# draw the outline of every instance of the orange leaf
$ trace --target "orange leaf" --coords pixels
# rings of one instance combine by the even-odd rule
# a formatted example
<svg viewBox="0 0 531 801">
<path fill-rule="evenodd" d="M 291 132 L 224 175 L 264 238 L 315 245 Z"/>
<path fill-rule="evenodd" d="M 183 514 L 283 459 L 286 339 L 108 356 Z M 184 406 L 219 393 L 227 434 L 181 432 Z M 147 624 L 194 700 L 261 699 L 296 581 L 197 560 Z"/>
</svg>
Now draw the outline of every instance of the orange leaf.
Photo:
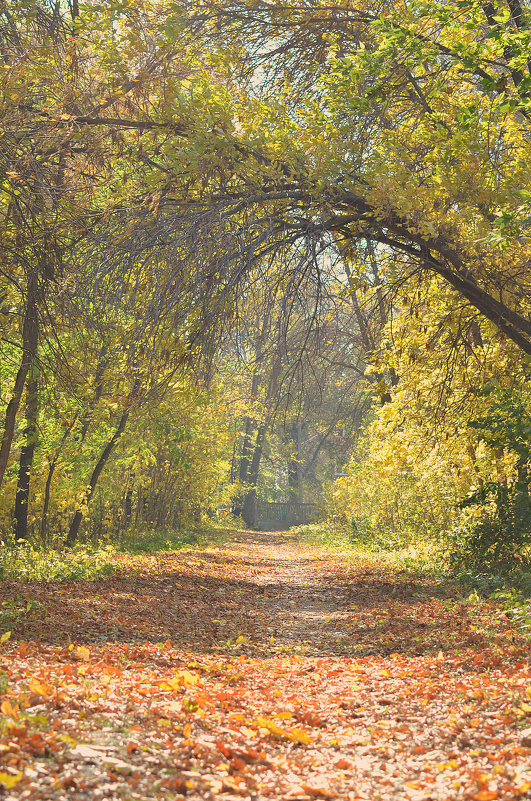
<svg viewBox="0 0 531 801">
<path fill-rule="evenodd" d="M 111 665 L 107 666 L 105 666 L 102 671 L 103 674 L 110 677 L 113 676 L 120 676 L 122 675 L 122 671 L 119 667 Z"/>
<path fill-rule="evenodd" d="M 53 688 L 49 685 L 44 682 L 30 681 L 28 684 L 29 690 L 33 693 L 46 697 L 50 696 L 53 692 Z"/>
<path fill-rule="evenodd" d="M 340 770 L 347 770 L 351 768 L 352 767 L 352 763 L 348 760 L 344 758 L 340 758 L 334 763 L 336 768 Z"/>
<path fill-rule="evenodd" d="M 74 658 L 79 661 L 88 662 L 90 659 L 90 650 L 85 646 L 77 646 L 73 654 Z"/>
<path fill-rule="evenodd" d="M 481 790 L 473 796 L 474 801 L 494 801 L 498 799 L 499 795 L 497 791 L 485 790 Z"/>
<path fill-rule="evenodd" d="M 0 705 L 0 709 L 2 713 L 6 715 L 11 717 L 18 718 L 19 708 L 17 704 L 13 705 L 9 699 L 5 699 Z"/>
</svg>

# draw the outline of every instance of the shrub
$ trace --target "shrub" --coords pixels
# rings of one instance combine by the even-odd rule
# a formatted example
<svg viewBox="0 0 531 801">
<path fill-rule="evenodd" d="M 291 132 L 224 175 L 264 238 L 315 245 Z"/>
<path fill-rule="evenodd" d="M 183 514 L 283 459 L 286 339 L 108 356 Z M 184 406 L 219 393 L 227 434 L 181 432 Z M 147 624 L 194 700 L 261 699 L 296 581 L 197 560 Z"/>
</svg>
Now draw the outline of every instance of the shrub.
<svg viewBox="0 0 531 801">
<path fill-rule="evenodd" d="M 468 513 L 463 516 L 462 522 L 453 534 L 453 547 L 450 558 L 451 564 L 455 567 L 463 567 L 474 570 L 494 569 L 506 570 L 525 560 L 525 550 L 531 542 L 531 504 L 526 485 L 522 486 L 521 482 L 516 481 L 506 486 L 498 482 L 487 482 L 477 491 L 462 501 L 461 505 Z"/>
</svg>

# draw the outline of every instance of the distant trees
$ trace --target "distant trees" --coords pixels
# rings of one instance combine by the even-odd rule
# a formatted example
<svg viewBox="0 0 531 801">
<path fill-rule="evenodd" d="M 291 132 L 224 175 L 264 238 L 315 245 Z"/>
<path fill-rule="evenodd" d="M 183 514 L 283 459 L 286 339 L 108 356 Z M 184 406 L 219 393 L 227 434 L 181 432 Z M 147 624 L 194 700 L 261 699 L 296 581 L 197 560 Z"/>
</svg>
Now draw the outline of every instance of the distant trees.
<svg viewBox="0 0 531 801">
<path fill-rule="evenodd" d="M 329 281 L 320 287 L 311 273 L 306 277 L 295 274 L 292 281 L 280 267 L 276 281 L 273 285 L 264 265 L 258 265 L 238 302 L 236 325 L 220 355 L 224 371 L 231 375 L 234 393 L 242 399 L 244 414 L 241 425 L 240 438 L 234 453 L 232 476 L 242 489 L 235 505 L 247 522 L 253 522 L 257 486 L 262 496 L 282 499 L 291 496 L 302 501 L 309 488 L 316 498 L 324 482 L 333 478 L 334 464 L 346 458 L 346 451 L 353 436 L 352 429 L 360 423 L 367 406 L 367 391 L 364 376 L 363 352 L 350 304 L 342 297 L 345 287 L 345 274 L 330 267 Z M 343 429 L 348 429 L 343 450 L 336 447 L 323 464 L 328 442 Z"/>
</svg>

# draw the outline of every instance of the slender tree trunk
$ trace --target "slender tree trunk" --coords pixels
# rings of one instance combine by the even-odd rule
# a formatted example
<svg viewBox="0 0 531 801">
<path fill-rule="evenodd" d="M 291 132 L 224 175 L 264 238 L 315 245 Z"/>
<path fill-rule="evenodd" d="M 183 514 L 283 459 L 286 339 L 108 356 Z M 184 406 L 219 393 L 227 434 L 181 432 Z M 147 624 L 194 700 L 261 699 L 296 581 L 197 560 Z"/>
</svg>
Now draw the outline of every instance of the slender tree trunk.
<svg viewBox="0 0 531 801">
<path fill-rule="evenodd" d="M 251 416 L 245 417 L 245 428 L 238 473 L 240 482 L 245 483 L 248 481 L 248 472 L 252 455 L 252 434 L 254 426 L 254 422 Z M 254 403 L 257 399 L 261 376 L 259 372 L 256 368 L 252 376 L 251 392 L 251 399 Z"/>
<path fill-rule="evenodd" d="M 102 395 L 103 391 L 103 378 L 108 363 L 107 352 L 107 345 L 102 345 L 98 359 L 97 367 L 94 378 L 94 394 L 92 399 L 83 418 L 82 428 L 80 434 L 80 446 L 86 438 L 94 410 Z"/>
<path fill-rule="evenodd" d="M 369 360 L 375 355 L 376 347 L 368 322 L 361 308 L 355 288 L 351 288 L 350 293 L 351 301 L 358 325 L 361 340 L 367 356 Z M 380 315 L 380 321 L 382 325 L 384 324 L 385 312 L 381 290 L 377 289 L 378 306 Z M 370 382 L 374 384 L 383 381 L 384 377 L 383 372 L 372 373 L 368 378 Z M 380 392 L 380 401 L 382 406 L 392 401 L 391 396 L 389 392 Z M 398 382 L 398 378 L 395 371 L 391 367 L 390 374 L 391 385 L 395 387 Z M 345 264 L 345 269 L 347 277 L 351 278 L 351 271 L 347 264 Z M 373 266 L 373 272 L 376 281 L 378 274 Z"/>
<path fill-rule="evenodd" d="M 237 461 L 236 457 L 237 447 L 237 438 L 235 435 L 234 441 L 231 460 L 230 481 L 231 484 L 234 483 L 236 475 L 237 467 Z"/>
<path fill-rule="evenodd" d="M 471 462 L 478 484 L 481 488 L 484 484 L 484 479 L 481 473 L 478 462 L 477 457 L 477 450 L 476 445 L 469 441 L 466 447 L 467 453 Z"/>
<path fill-rule="evenodd" d="M 127 530 L 131 523 L 133 506 L 133 495 L 134 491 L 133 486 L 129 486 L 126 491 L 124 501 L 124 508 L 122 528 L 123 531 Z M 132 482 L 135 479 L 131 479 Z"/>
<path fill-rule="evenodd" d="M 48 473 L 46 481 L 42 512 L 41 516 L 40 537 L 42 544 L 46 544 L 47 534 L 47 518 L 50 499 L 52 482 L 56 467 L 57 462 L 64 444 L 78 419 L 77 413 L 64 433 L 62 437 L 59 445 L 49 465 Z"/>
<path fill-rule="evenodd" d="M 34 455 L 37 443 L 38 386 L 38 374 L 37 367 L 34 361 L 30 369 L 26 389 L 26 419 L 27 423 L 24 433 L 25 441 L 21 448 L 19 462 L 19 469 L 14 511 L 14 526 L 15 542 L 28 540 L 28 521 L 30 490 L 30 481 Z"/>
<path fill-rule="evenodd" d="M 266 423 L 262 423 L 258 428 L 251 462 L 248 474 L 248 480 L 249 488 L 244 497 L 243 505 L 242 516 L 247 526 L 252 527 L 256 524 L 256 503 L 257 491 L 256 487 L 258 479 L 260 465 L 265 437 L 266 427 Z"/>
<path fill-rule="evenodd" d="M 379 315 L 379 319 L 381 330 L 386 325 L 388 317 L 379 274 L 377 258 L 376 257 L 373 244 L 371 240 L 367 240 L 367 250 L 369 255 L 371 268 L 376 288 L 376 293 Z"/>
<path fill-rule="evenodd" d="M 126 407 L 122 413 L 117 427 L 113 435 L 101 453 L 97 463 L 92 473 L 84 500 L 84 508 L 88 507 L 92 498 L 101 474 L 103 471 L 109 458 L 125 429 L 130 413 L 132 405 L 140 389 L 140 379 L 136 378 L 134 383 Z M 71 548 L 76 542 L 83 516 L 83 508 L 79 508 L 74 514 L 66 540 L 66 545 Z"/>
<path fill-rule="evenodd" d="M 298 503 L 303 503 L 303 489 L 302 450 L 303 426 L 299 423 L 293 425 L 290 434 L 295 450 L 289 461 L 288 468 L 288 482 L 290 495 L 292 500 Z"/>
<path fill-rule="evenodd" d="M 256 510 L 257 484 L 264 443 L 268 424 L 267 420 L 261 422 L 258 428 L 251 462 L 247 474 L 247 482 L 248 488 L 243 499 L 242 510 L 242 516 L 247 525 L 251 527 L 255 525 L 256 521 Z M 281 357 L 279 353 L 274 361 L 265 402 L 266 409 L 274 396 L 277 390 L 281 366 Z"/>
<path fill-rule="evenodd" d="M 56 460 L 54 459 L 49 465 L 48 473 L 46 481 L 41 519 L 40 534 L 40 538 L 42 545 L 46 545 L 47 535 L 47 518 L 51 492 L 51 487 L 56 465 Z"/>
<path fill-rule="evenodd" d="M 521 457 L 517 463 L 517 484 L 519 493 L 525 498 L 527 503 L 529 499 L 529 464 L 526 457 Z"/>
<path fill-rule="evenodd" d="M 253 403 L 257 400 L 260 386 L 262 379 L 262 363 L 264 359 L 264 350 L 266 338 L 271 324 L 270 311 L 268 310 L 264 317 L 260 331 L 255 344 L 255 365 L 253 371 L 251 385 L 250 398 Z M 252 437 L 256 422 L 250 414 L 245 420 L 245 427 L 238 472 L 239 481 L 243 484 L 248 483 L 248 473 L 252 456 Z M 241 501 L 237 501 L 236 506 L 240 505 Z"/>
<path fill-rule="evenodd" d="M 31 274 L 28 280 L 26 306 L 22 334 L 22 359 L 16 376 L 11 398 L 7 406 L 5 416 L 4 431 L 0 445 L 0 486 L 1 486 L 7 467 L 14 434 L 16 418 L 29 371 L 37 352 L 39 334 L 38 313 L 38 278 L 36 272 Z"/>
</svg>

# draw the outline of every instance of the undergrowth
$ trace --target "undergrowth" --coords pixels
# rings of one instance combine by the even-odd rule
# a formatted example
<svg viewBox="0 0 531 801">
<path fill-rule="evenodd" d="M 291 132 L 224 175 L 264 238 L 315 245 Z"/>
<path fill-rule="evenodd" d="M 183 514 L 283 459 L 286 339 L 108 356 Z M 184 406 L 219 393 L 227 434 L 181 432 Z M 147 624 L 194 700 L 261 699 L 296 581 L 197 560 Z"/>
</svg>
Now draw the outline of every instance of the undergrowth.
<svg viewBox="0 0 531 801">
<path fill-rule="evenodd" d="M 98 548 L 88 548 L 84 546 L 80 546 L 68 551 L 61 551 L 51 548 L 39 548 L 28 543 L 24 543 L 14 547 L 4 547 L 0 555 L 0 579 L 14 581 L 42 581 L 91 580 L 112 574 L 116 568 L 115 562 L 116 550 L 110 546 L 105 546 Z"/>
<path fill-rule="evenodd" d="M 142 569 L 142 562 L 137 558 L 165 551 L 172 551 L 184 548 L 203 547 L 208 544 L 222 541 L 224 534 L 220 530 L 197 533 L 169 531 L 132 531 L 126 534 L 118 544 L 101 543 L 97 545 L 80 544 L 69 550 L 40 546 L 27 542 L 17 544 L 3 543 L 0 553 L 0 580 L 29 582 L 34 581 L 46 582 L 76 580 L 93 580 L 110 575 L 124 569 Z"/>
<path fill-rule="evenodd" d="M 374 560 L 375 558 L 399 569 L 405 569 L 412 572 L 420 572 L 438 576 L 444 575 L 444 571 L 441 567 L 443 554 L 441 543 L 434 540 L 411 542 L 402 542 L 399 536 L 390 536 L 378 538 L 361 535 L 325 522 L 297 527 L 296 531 L 302 543 L 307 545 L 327 548 L 340 551 L 347 556 L 364 555 Z"/>
<path fill-rule="evenodd" d="M 197 545 L 202 537 L 198 533 L 190 531 L 178 531 L 162 529 L 142 531 L 132 530 L 124 535 L 118 546 L 118 550 L 122 553 L 137 554 L 148 554 L 171 550 L 178 550 L 184 547 Z"/>
</svg>

